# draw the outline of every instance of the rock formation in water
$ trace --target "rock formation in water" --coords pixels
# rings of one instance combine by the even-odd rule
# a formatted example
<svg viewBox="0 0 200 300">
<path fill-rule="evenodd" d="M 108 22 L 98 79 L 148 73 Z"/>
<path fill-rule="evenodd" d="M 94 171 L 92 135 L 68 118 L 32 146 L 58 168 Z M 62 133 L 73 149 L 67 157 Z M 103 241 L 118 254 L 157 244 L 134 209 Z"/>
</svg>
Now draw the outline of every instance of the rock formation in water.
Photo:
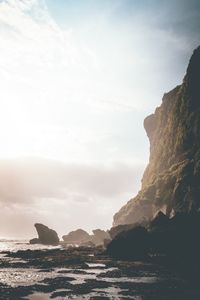
<svg viewBox="0 0 200 300">
<path fill-rule="evenodd" d="M 84 243 L 84 244 L 89 242 L 90 240 L 90 235 L 85 231 L 81 229 L 77 229 L 77 230 L 69 232 L 69 234 L 65 235 L 62 237 L 65 243 L 75 245 L 80 245 Z"/>
<path fill-rule="evenodd" d="M 110 236 L 108 232 L 104 231 L 105 230 L 97 229 L 93 230 L 93 234 L 91 235 L 90 235 L 85 231 L 81 229 L 76 229 L 78 230 L 72 231 L 68 234 L 63 236 L 63 239 L 66 244 L 76 245 L 81 246 L 99 246 L 104 245 L 104 240 L 110 240 Z"/>
<path fill-rule="evenodd" d="M 38 238 L 31 239 L 30 242 L 32 244 L 36 244 L 53 245 L 58 245 L 59 243 L 59 239 L 57 234 L 56 231 L 53 230 L 48 228 L 48 227 L 42 224 L 38 223 L 37 223 L 34 225 L 36 229 L 38 234 Z"/>
<path fill-rule="evenodd" d="M 143 175 L 141 189 L 136 197 L 132 199 L 115 214 L 113 225 L 140 223 L 146 219 L 150 220 L 157 210 L 163 210 L 169 216 L 181 212 L 191 212 L 198 211 L 200 207 L 200 108 L 200 46 L 194 52 L 190 60 L 188 68 L 182 84 L 178 86 L 168 93 L 164 95 L 161 106 L 157 108 L 153 114 L 147 117 L 144 121 L 144 126 L 150 141 L 150 154 L 149 163 Z"/>
</svg>

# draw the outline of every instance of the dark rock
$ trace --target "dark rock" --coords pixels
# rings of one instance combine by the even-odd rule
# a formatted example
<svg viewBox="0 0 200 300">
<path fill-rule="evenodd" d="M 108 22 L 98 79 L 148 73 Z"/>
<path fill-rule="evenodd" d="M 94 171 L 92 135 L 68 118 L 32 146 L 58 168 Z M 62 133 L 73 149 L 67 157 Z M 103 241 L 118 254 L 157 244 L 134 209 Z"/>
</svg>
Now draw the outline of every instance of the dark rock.
<svg viewBox="0 0 200 300">
<path fill-rule="evenodd" d="M 110 235 L 112 239 L 116 237 L 114 236 L 116 236 L 122 232 L 125 231 L 132 229 L 137 226 L 134 224 L 123 224 L 125 225 L 120 225 L 113 227 L 109 230 Z"/>
<path fill-rule="evenodd" d="M 64 290 L 63 291 L 59 291 L 53 292 L 51 296 L 49 297 L 51 298 L 54 299 L 52 298 L 62 297 L 66 297 L 67 296 L 69 292 Z"/>
<path fill-rule="evenodd" d="M 30 244 L 40 244 L 41 243 L 39 239 L 38 238 L 34 238 L 30 240 Z"/>
<path fill-rule="evenodd" d="M 200 271 L 200 255 L 199 257 L 200 249 L 200 213 L 196 212 L 186 213 L 178 213 L 170 219 L 160 211 L 150 223 L 147 229 L 140 227 L 136 227 L 122 232 L 115 236 L 113 240 L 107 245 L 107 253 L 114 258 L 135 260 L 147 258 L 157 259 L 162 262 L 163 261 L 169 265 L 177 266 L 185 272 L 189 274 L 197 274 L 199 277 Z"/>
<path fill-rule="evenodd" d="M 59 239 L 57 234 L 56 231 L 53 230 L 48 228 L 48 227 L 42 224 L 38 223 L 36 223 L 35 226 L 36 229 L 38 234 L 38 239 L 36 238 L 30 240 L 30 243 L 33 244 L 37 244 L 54 245 L 58 245 L 59 243 Z"/>
<path fill-rule="evenodd" d="M 150 221 L 149 228 L 151 229 L 160 228 L 158 229 L 165 227 L 169 225 L 170 221 L 170 219 L 161 211 L 159 211 L 155 216 L 151 222 Z"/>
<path fill-rule="evenodd" d="M 153 230 L 149 230 L 151 245 L 151 253 L 158 255 L 164 255 L 173 262 L 177 262 L 184 263 L 185 267 L 190 265 L 193 270 L 195 269 L 195 265 L 200 267 L 200 259 L 199 255 L 200 251 L 200 240 L 199 236 L 200 222 L 200 213 L 179 213 L 170 219 L 166 222 L 159 225 L 153 227 Z"/>
<path fill-rule="evenodd" d="M 147 221 L 143 219 L 144 220 L 138 223 L 130 224 L 125 224 L 112 227 L 109 231 L 109 232 L 111 239 L 112 239 L 120 233 L 124 231 L 127 231 L 133 229 L 138 226 L 142 226 L 145 227 L 150 223 L 148 222 Z"/>
<path fill-rule="evenodd" d="M 157 210 L 164 210 L 168 216 L 179 212 L 186 213 L 197 211 L 200 209 L 200 144 L 200 46 L 194 52 L 190 60 L 188 68 L 182 84 L 178 86 L 168 93 L 164 95 L 162 103 L 160 107 L 156 108 L 155 113 L 147 117 L 144 121 L 144 126 L 150 141 L 150 158 L 142 179 L 142 187 L 138 195 L 121 208 L 119 212 L 115 214 L 113 226 L 124 224 L 140 223 L 144 217 L 150 221 Z"/>
<path fill-rule="evenodd" d="M 137 260 L 142 259 L 146 257 L 149 251 L 149 235 L 147 231 L 144 227 L 139 226 L 134 228 L 120 233 L 108 244 L 106 252 L 111 256 L 115 258 L 122 259 L 130 259 Z"/>
</svg>

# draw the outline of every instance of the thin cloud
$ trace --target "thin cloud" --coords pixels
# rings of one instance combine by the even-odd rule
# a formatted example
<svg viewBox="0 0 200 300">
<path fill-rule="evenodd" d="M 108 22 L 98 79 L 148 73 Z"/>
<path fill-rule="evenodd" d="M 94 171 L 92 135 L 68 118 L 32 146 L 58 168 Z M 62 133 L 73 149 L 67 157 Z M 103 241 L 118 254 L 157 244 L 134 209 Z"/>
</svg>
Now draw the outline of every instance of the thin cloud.
<svg viewBox="0 0 200 300">
<path fill-rule="evenodd" d="M 77 227 L 83 227 L 90 231 L 93 227 L 110 228 L 112 221 L 111 215 L 118 210 L 124 201 L 129 198 L 139 189 L 140 183 L 138 179 L 141 175 L 143 171 L 144 165 L 128 165 L 118 162 L 110 166 L 96 165 L 88 165 L 68 164 L 59 162 L 40 159 L 15 159 L 0 161 L 0 206 L 4 216 L 1 220 L 0 233 L 1 236 L 9 235 L 10 236 L 26 237 L 30 236 L 34 222 L 42 222 L 54 227 L 62 234 Z M 14 228 L 14 225 L 9 225 L 9 231 L 6 224 L 9 222 L 11 215 L 14 223 L 26 224 L 26 230 L 22 232 Z M 85 219 L 88 214 L 90 211 L 90 216 Z M 2 220 L 6 221 L 3 226 Z M 4 219 L 7 215 L 7 221 Z M 15 228 L 19 228 L 18 224 Z"/>
<path fill-rule="evenodd" d="M 44 198 L 48 199 L 55 198 L 67 201 L 67 195 L 78 195 L 78 201 L 83 201 L 84 197 L 113 198 L 117 196 L 121 197 L 132 189 L 132 191 L 136 190 L 139 183 L 138 176 L 142 171 L 145 165 L 128 165 L 124 163 L 117 162 L 109 166 L 98 165 L 70 164 L 47 160 L 37 159 L 14 159 L 0 161 L 0 198 L 0 202 L 12 205 L 13 203 L 20 202 L 27 203 L 38 198 Z M 82 200 L 79 199 L 79 194 L 82 198 Z"/>
</svg>

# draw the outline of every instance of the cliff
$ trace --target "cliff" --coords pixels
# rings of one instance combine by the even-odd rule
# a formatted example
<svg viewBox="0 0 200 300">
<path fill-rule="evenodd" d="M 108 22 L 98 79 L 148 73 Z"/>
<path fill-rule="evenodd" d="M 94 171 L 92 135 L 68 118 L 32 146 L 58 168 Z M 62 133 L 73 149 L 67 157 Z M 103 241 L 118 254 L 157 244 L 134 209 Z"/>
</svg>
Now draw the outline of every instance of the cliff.
<svg viewBox="0 0 200 300">
<path fill-rule="evenodd" d="M 198 211 L 200 207 L 200 110 L 200 46 L 194 52 L 191 58 L 182 84 L 163 96 L 161 107 L 156 108 L 155 112 L 144 120 L 144 127 L 150 142 L 150 158 L 142 179 L 142 185 L 141 189 L 136 197 L 132 199 L 115 214 L 113 225 L 130 224 L 139 223 L 152 218 L 156 211 L 163 210 L 168 216 L 180 212 L 189 212 Z"/>
</svg>

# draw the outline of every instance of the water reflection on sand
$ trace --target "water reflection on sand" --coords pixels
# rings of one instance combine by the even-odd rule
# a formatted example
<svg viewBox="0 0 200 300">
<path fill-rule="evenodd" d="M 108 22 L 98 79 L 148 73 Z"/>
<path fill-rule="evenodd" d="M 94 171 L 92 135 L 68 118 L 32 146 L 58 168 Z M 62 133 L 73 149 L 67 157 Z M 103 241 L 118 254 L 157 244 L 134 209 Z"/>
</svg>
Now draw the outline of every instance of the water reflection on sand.
<svg viewBox="0 0 200 300">
<path fill-rule="evenodd" d="M 159 300 L 200 299 L 200 289 L 190 285 L 177 274 L 163 266 L 159 265 L 155 265 L 148 262 L 135 262 L 115 261 L 99 252 L 97 252 L 92 249 L 60 249 L 56 248 L 36 249 L 26 249 L 27 245 L 24 245 L 25 251 L 0 252 L 0 299 L 35 300 L 41 300 L 54 299 L 58 300 L 75 299 L 112 299 Z"/>
</svg>

